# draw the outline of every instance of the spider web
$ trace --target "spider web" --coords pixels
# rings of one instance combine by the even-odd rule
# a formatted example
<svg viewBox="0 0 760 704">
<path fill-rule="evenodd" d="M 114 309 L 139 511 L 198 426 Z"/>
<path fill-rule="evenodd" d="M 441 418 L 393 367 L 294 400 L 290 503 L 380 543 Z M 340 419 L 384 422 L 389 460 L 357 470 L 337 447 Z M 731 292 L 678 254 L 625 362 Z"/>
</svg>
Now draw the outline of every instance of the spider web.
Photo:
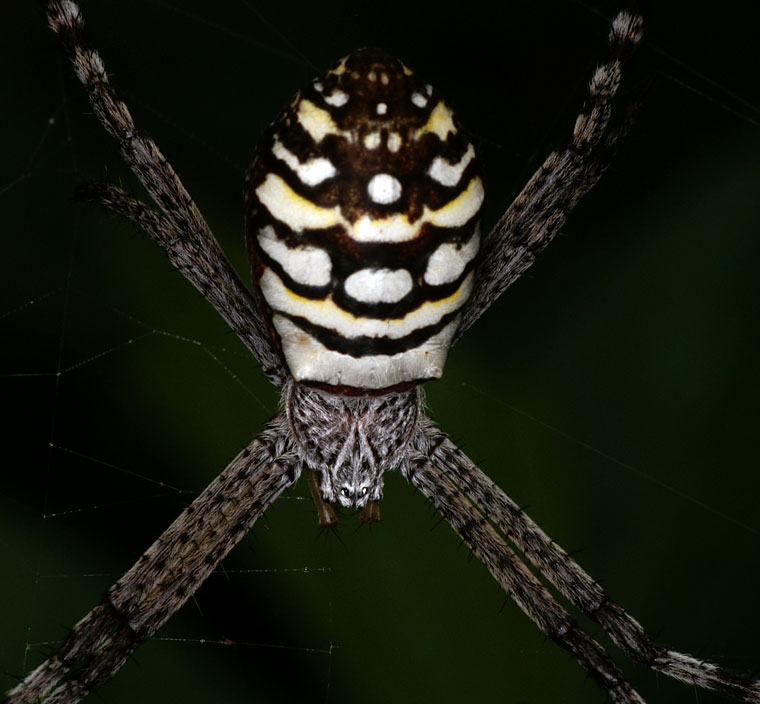
<svg viewBox="0 0 760 704">
<path fill-rule="evenodd" d="M 686 38 L 675 4 L 659 11 L 637 77 L 656 75 L 644 112 L 614 168 L 525 280 L 510 291 L 452 353 L 444 381 L 429 386 L 429 403 L 444 428 L 564 547 L 624 605 L 664 642 L 745 670 L 758 667 L 756 595 L 760 589 L 757 454 L 757 282 L 760 113 L 749 20 L 691 16 Z M 96 178 L 134 183 L 96 123 L 34 7 L 13 8 L 4 39 L 4 155 L 0 187 L 3 232 L 0 381 L 6 414 L 0 516 L 1 660 L 5 686 L 40 660 L 273 413 L 277 396 L 221 321 L 142 234 L 102 212 L 72 203 L 75 185 Z M 304 484 L 276 503 L 189 604 L 100 693 L 104 700 L 334 701 L 482 701 L 495 694 L 509 702 L 602 702 L 603 698 L 574 662 L 535 631 L 450 533 L 398 476 L 389 475 L 381 525 L 370 529 L 346 515 L 337 536 L 320 534 Z M 436 84 L 475 134 L 488 171 L 490 224 L 550 147 L 563 141 L 594 62 L 604 55 L 604 28 L 593 10 L 611 13 L 618 4 L 543 3 L 533 10 L 475 5 L 452 26 L 451 16 L 394 4 L 373 8 L 333 4 L 283 10 L 232 1 L 219 6 L 148 1 L 83 5 L 90 31 L 120 94 L 176 167 L 238 271 L 246 272 L 240 191 L 250 146 L 298 86 L 359 44 L 380 43 Z M 628 666 L 635 683 L 651 701 L 691 702 L 695 693 Z M 508 85 L 499 83 L 511 61 L 517 67 Z"/>
</svg>

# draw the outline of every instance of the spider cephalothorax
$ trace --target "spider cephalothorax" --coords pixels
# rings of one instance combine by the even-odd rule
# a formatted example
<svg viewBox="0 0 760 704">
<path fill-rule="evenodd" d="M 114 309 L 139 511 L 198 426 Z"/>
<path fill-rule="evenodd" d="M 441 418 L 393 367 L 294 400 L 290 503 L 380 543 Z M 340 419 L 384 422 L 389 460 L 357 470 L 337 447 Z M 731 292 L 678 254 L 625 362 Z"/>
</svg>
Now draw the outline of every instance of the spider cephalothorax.
<svg viewBox="0 0 760 704">
<path fill-rule="evenodd" d="M 336 394 L 294 383 L 285 391 L 285 406 L 296 443 L 309 470 L 318 472 L 319 493 L 325 501 L 346 506 L 365 507 L 368 502 L 378 502 L 382 497 L 384 471 L 401 465 L 419 418 L 421 407 L 421 391 L 419 387 L 380 395 L 357 396 Z M 365 510 L 362 515 L 365 520 L 374 521 L 378 516 L 376 510 Z M 332 515 L 326 522 L 320 512 L 320 521 L 329 523 L 334 521 Z"/>
</svg>

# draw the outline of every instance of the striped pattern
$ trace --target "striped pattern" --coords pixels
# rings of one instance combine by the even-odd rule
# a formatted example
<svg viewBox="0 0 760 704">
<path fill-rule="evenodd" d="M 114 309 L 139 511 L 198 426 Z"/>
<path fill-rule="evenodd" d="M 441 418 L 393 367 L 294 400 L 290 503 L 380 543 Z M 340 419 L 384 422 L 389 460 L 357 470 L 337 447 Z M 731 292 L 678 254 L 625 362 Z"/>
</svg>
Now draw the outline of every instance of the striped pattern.
<svg viewBox="0 0 760 704">
<path fill-rule="evenodd" d="M 377 49 L 362 49 L 343 59 L 336 67 L 301 91 L 263 137 L 246 179 L 246 234 L 256 290 L 270 318 L 271 331 L 295 380 L 346 393 L 379 392 L 441 376 L 448 348 L 459 323 L 460 311 L 472 288 L 472 272 L 479 244 L 477 223 L 484 195 L 474 148 L 460 129 L 452 113 L 433 88 L 423 83 L 404 65 Z"/>
</svg>

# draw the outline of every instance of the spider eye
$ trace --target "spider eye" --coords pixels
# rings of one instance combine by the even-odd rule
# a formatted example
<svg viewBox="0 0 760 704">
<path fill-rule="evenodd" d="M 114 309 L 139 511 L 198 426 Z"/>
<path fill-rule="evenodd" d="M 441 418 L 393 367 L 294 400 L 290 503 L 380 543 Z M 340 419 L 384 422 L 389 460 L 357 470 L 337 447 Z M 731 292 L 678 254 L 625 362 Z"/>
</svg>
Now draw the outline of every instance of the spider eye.
<svg viewBox="0 0 760 704">
<path fill-rule="evenodd" d="M 347 487 L 343 487 L 340 491 L 341 495 L 347 498 L 350 498 L 351 493 Z"/>
</svg>

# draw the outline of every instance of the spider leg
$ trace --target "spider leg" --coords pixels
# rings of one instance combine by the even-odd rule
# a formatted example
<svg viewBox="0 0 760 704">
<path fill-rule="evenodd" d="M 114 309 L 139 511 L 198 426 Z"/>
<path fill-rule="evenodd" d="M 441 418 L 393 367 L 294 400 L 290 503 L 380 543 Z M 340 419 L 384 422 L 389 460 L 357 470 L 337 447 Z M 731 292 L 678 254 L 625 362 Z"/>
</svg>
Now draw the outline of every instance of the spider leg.
<svg viewBox="0 0 760 704">
<path fill-rule="evenodd" d="M 281 414 L 238 455 L 153 544 L 124 576 L 111 587 L 99 605 L 77 623 L 61 646 L 3 699 L 4 704 L 29 704 L 42 701 L 69 704 L 79 701 L 117 672 L 137 646 L 151 637 L 195 591 L 284 489 L 296 481 L 300 473 L 300 462 L 287 439 L 286 420 Z"/>
<path fill-rule="evenodd" d="M 655 643 L 638 623 L 621 607 L 531 519 L 429 419 L 421 419 L 421 431 L 424 438 L 417 446 L 430 461 L 440 468 L 525 556 L 551 584 L 581 612 L 601 625 L 612 639 L 630 658 L 686 683 L 713 690 L 750 702 L 760 702 L 760 682 L 685 654 L 670 650 Z"/>
<path fill-rule="evenodd" d="M 240 281 L 194 202 L 171 166 L 153 141 L 139 132 L 126 105 L 117 97 L 111 85 L 100 55 L 86 44 L 83 37 L 84 21 L 79 7 L 70 0 L 50 0 L 44 5 L 50 26 L 57 34 L 89 96 L 89 101 L 102 125 L 116 141 L 123 158 L 158 206 L 164 216 L 149 216 L 150 209 L 127 197 L 115 186 L 103 190 L 102 198 L 94 198 L 137 222 L 151 226 L 163 222 L 161 228 L 148 232 L 168 250 L 167 243 L 157 238 L 158 234 L 168 235 L 170 230 L 175 233 L 169 240 L 173 254 L 167 251 L 173 262 L 228 321 L 251 350 L 271 380 L 281 389 L 287 374 L 272 343 L 259 307 Z M 202 265 L 196 269 L 191 262 L 202 260 Z"/>
<path fill-rule="evenodd" d="M 208 247 L 206 241 L 191 243 L 178 234 L 176 227 L 166 218 L 112 183 L 98 183 L 77 189 L 78 197 L 105 207 L 134 222 L 161 246 L 170 262 L 212 305 L 255 356 L 259 358 L 257 346 L 266 329 L 261 325 L 251 324 L 261 321 L 255 299 L 233 271 L 219 246 Z M 263 368 L 268 375 L 279 387 L 283 384 L 282 368 L 278 361 L 277 367 Z"/>
<path fill-rule="evenodd" d="M 613 20 L 609 37 L 612 59 L 596 69 L 590 84 L 588 97 L 576 121 L 571 141 L 564 150 L 551 153 L 501 218 L 484 242 L 475 279 L 475 287 L 464 308 L 456 339 L 460 337 L 504 291 L 512 283 L 526 270 L 562 227 L 568 214 L 576 204 L 597 182 L 611 161 L 616 144 L 629 126 L 630 118 L 615 126 L 610 125 L 612 102 L 621 81 L 623 63 L 641 41 L 642 17 L 623 10 Z"/>
<path fill-rule="evenodd" d="M 574 655 L 594 680 L 604 688 L 612 702 L 631 704 L 644 701 L 625 679 L 603 648 L 577 624 L 530 571 L 478 510 L 467 499 L 450 479 L 423 454 L 415 454 L 402 469 L 404 476 L 428 498 L 485 565 L 494 577 L 523 611 L 547 636 Z"/>
<path fill-rule="evenodd" d="M 316 507 L 319 522 L 322 527 L 331 527 L 336 525 L 338 521 L 338 516 L 333 505 L 325 501 L 322 497 L 319 487 L 319 480 L 315 470 L 308 468 L 307 471 L 308 484 Z"/>
</svg>

